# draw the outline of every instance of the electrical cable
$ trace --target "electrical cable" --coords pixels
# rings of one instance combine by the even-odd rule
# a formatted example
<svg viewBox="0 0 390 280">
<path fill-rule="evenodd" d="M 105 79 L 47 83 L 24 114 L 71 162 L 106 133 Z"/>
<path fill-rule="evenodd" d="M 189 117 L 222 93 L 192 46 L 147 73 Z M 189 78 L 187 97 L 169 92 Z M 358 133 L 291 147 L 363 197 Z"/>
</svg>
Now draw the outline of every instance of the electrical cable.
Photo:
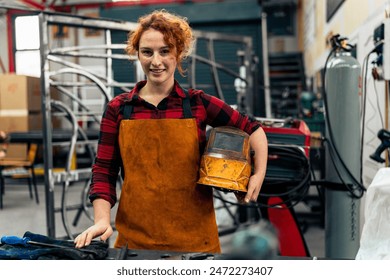
<svg viewBox="0 0 390 280">
<path fill-rule="evenodd" d="M 366 120 L 367 92 L 367 80 L 368 66 L 369 58 L 372 54 L 376 53 L 378 54 L 382 52 L 380 49 L 381 49 L 383 44 L 384 44 L 384 40 L 380 40 L 375 46 L 365 57 L 363 63 L 362 75 L 363 75 L 362 101 L 363 106 L 362 111 L 361 118 L 362 116 L 362 126 L 361 147 L 362 151 L 361 152 L 360 159 L 361 163 L 363 162 L 363 149 L 364 145 L 365 127 Z M 360 171 L 361 178 L 361 182 L 363 182 L 363 165 L 361 164 Z M 375 85 L 375 81 L 374 83 L 374 87 L 377 98 L 377 103 L 378 109 L 380 112 L 380 108 L 378 102 L 378 96 Z M 381 117 L 381 119 L 383 125 L 383 121 Z"/>
<path fill-rule="evenodd" d="M 295 181 L 289 180 L 273 183 L 267 182 L 267 187 L 272 185 L 272 189 L 276 186 L 285 186 L 290 187 L 287 191 L 281 192 L 267 193 L 261 192 L 259 197 L 279 197 L 284 198 L 282 202 L 273 204 L 265 204 L 258 201 L 254 203 L 248 204 L 244 204 L 237 202 L 229 201 L 224 199 L 220 196 L 213 196 L 216 198 L 227 204 L 241 206 L 241 207 L 252 208 L 264 207 L 269 208 L 277 207 L 281 205 L 286 204 L 288 208 L 292 208 L 304 199 L 310 185 L 309 183 L 311 178 L 310 165 L 307 158 L 301 151 L 297 149 L 293 149 L 285 147 L 272 147 L 276 150 L 280 150 L 276 153 L 279 156 L 283 156 L 284 159 L 288 158 L 300 162 L 303 169 L 298 172 L 305 175 L 303 178 L 299 178 L 298 185 L 291 187 L 290 184 Z"/>
<path fill-rule="evenodd" d="M 281 197 L 286 196 L 294 192 L 298 195 L 292 196 L 289 197 L 291 198 L 285 199 L 280 203 L 270 204 L 266 204 L 259 202 L 257 202 L 249 204 L 244 204 L 237 202 L 230 201 L 226 200 L 221 197 L 213 196 L 216 198 L 226 203 L 231 205 L 242 206 L 246 208 L 256 208 L 260 207 L 271 208 L 279 206 L 283 204 L 287 204 L 287 208 L 292 208 L 304 199 L 304 195 L 302 194 L 306 193 L 310 184 L 307 184 L 307 177 L 310 178 L 310 176 L 308 176 L 304 178 L 304 179 L 300 184 L 289 191 L 283 193 L 277 194 L 269 194 L 266 196 L 271 197 Z M 294 203 L 288 203 L 291 202 L 294 201 Z"/>
<path fill-rule="evenodd" d="M 316 183 L 318 184 L 314 184 L 316 188 L 318 194 L 319 200 L 321 204 L 321 208 L 325 207 L 324 206 L 324 200 L 325 202 L 324 194 L 323 190 L 320 188 L 320 184 Z M 310 169 L 313 179 L 314 182 L 318 182 L 317 181 L 314 169 L 313 168 L 311 164 Z"/>
<path fill-rule="evenodd" d="M 369 58 L 372 54 L 376 53 L 378 54 L 382 52 L 381 50 L 383 43 L 384 45 L 384 40 L 380 40 L 375 46 L 366 56 L 364 59 L 363 64 L 362 74 L 363 78 L 362 99 L 361 103 L 363 104 L 362 113 L 361 112 L 362 122 L 362 130 L 361 143 L 362 151 L 360 157 L 360 161 L 363 162 L 363 154 L 365 127 L 366 120 L 367 92 L 367 80 L 368 66 Z M 377 106 L 379 111 L 380 111 L 380 107 L 378 103 L 378 96 L 375 85 L 375 81 L 374 83 L 374 87 L 377 98 Z M 363 182 L 363 165 L 361 165 L 360 172 L 361 178 L 361 182 Z M 383 120 L 381 117 L 381 121 L 383 125 Z M 382 115 L 380 112 L 380 116 Z"/>
<path fill-rule="evenodd" d="M 376 117 L 378 113 L 379 115 L 381 126 L 383 129 L 383 122 L 382 113 L 380 109 L 379 98 L 378 94 L 377 94 L 375 86 L 375 81 L 374 84 L 374 90 L 376 94 L 376 104 L 374 104 L 374 101 L 370 100 L 369 96 L 367 96 L 367 105 L 370 105 L 372 110 L 367 111 L 371 113 L 370 115 L 364 123 L 364 128 L 366 133 L 370 132 L 369 136 L 371 137 L 369 139 L 368 136 L 365 136 L 364 147 L 368 147 L 369 146 L 375 150 L 377 146 L 375 141 L 377 140 L 377 130 L 374 130 L 377 124 L 377 122 Z"/>
<path fill-rule="evenodd" d="M 284 192 L 264 193 L 264 192 L 259 195 L 264 197 L 281 196 L 285 196 L 290 195 L 303 186 L 310 178 L 307 177 L 310 175 L 310 165 L 307 158 L 301 154 L 301 156 L 298 156 L 293 154 L 277 152 L 274 153 L 278 156 L 283 156 L 284 159 L 294 159 L 297 166 L 299 166 L 296 162 L 301 162 L 301 166 L 302 170 L 298 170 L 299 173 L 304 174 L 304 178 L 299 178 L 299 184 L 296 186 L 289 189 L 288 191 Z M 285 180 L 270 182 L 266 182 L 267 187 L 272 186 L 273 190 L 276 186 L 282 186 L 289 185 L 294 181 L 290 179 L 289 180 Z M 280 148 L 282 150 L 286 148 Z"/>
<path fill-rule="evenodd" d="M 363 160 L 363 156 L 364 138 L 365 128 L 364 130 L 365 124 L 366 111 L 367 97 L 367 73 L 369 56 L 375 51 L 372 51 L 365 57 L 363 67 L 363 72 L 365 70 L 364 74 L 362 94 L 362 104 L 363 104 L 362 108 L 362 112 L 361 116 L 362 120 L 362 125 L 361 129 L 362 133 L 360 141 L 361 148 L 360 159 L 361 164 L 360 167 L 360 174 L 361 178 L 360 179 L 362 183 L 363 181 L 363 163 L 362 165 Z"/>
<path fill-rule="evenodd" d="M 381 124 L 381 126 L 384 127 L 384 123 L 383 114 L 381 110 L 381 108 L 379 102 L 379 98 L 378 91 L 376 86 L 376 82 L 374 81 L 373 83 L 374 87 L 374 91 L 376 95 L 377 110 L 378 108 Z"/>
</svg>

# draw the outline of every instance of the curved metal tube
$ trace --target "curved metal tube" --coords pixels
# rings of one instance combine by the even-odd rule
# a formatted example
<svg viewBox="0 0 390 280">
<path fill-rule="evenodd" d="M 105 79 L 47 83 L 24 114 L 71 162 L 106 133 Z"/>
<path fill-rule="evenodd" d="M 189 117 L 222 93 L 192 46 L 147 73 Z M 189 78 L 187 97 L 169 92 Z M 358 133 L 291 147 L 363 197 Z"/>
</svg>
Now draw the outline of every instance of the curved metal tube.
<svg viewBox="0 0 390 280">
<path fill-rule="evenodd" d="M 50 61 L 72 68 L 80 70 L 85 71 L 90 74 L 95 76 L 101 80 L 106 81 L 107 83 L 107 78 L 104 76 L 93 72 L 83 67 L 78 64 L 67 61 L 59 58 L 52 55 L 48 55 L 47 58 Z M 116 86 L 124 91 L 130 91 L 130 89 L 124 86 L 119 86 L 124 83 L 119 83 Z M 113 81 L 113 84 L 118 83 L 115 81 Z"/>
<path fill-rule="evenodd" d="M 108 92 L 108 88 L 103 84 L 99 78 L 92 74 L 87 71 L 80 69 L 64 68 L 57 71 L 50 72 L 50 77 L 61 74 L 67 74 L 65 73 L 73 74 L 77 74 L 85 77 L 89 79 L 95 83 L 101 91 L 105 97 L 106 98 L 106 102 L 111 101 L 112 97 Z"/>
</svg>

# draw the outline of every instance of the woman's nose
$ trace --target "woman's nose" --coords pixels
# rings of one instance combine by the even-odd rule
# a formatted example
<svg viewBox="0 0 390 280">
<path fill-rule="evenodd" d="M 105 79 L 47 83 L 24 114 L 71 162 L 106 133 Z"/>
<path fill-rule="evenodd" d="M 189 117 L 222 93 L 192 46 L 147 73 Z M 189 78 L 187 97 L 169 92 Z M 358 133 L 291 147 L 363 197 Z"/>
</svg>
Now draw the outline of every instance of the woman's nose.
<svg viewBox="0 0 390 280">
<path fill-rule="evenodd" d="M 158 54 L 154 54 L 153 57 L 152 61 L 152 65 L 153 65 L 157 66 L 161 64 L 161 56 Z"/>
</svg>

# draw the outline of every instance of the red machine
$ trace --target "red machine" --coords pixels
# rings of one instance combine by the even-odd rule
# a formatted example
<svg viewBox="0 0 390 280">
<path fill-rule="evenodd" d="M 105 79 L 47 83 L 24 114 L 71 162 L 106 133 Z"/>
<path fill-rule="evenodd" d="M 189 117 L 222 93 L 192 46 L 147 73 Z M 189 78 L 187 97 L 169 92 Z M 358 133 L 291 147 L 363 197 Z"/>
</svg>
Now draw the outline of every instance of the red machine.
<svg viewBox="0 0 390 280">
<path fill-rule="evenodd" d="M 309 159 L 310 147 L 310 131 L 304 120 L 292 119 L 287 119 L 283 120 L 277 119 L 262 119 L 258 118 L 262 125 L 268 139 L 269 148 L 268 151 L 268 162 L 266 178 L 266 183 L 272 181 L 279 181 L 284 180 L 290 183 L 289 181 L 300 181 L 308 172 L 307 168 Z"/>
<path fill-rule="evenodd" d="M 307 157 L 309 157 L 310 141 L 310 131 L 307 125 L 303 120 L 295 119 L 287 119 L 283 120 L 275 119 L 265 119 L 257 118 L 262 124 L 267 137 L 270 144 L 285 145 L 295 145 L 299 146 L 304 150 Z"/>
<path fill-rule="evenodd" d="M 277 120 L 273 119 L 258 119 L 262 124 L 268 139 L 268 160 L 266 176 L 259 199 L 260 204 L 267 206 L 262 211 L 263 217 L 269 220 L 278 231 L 279 249 L 281 256 L 309 256 L 310 254 L 294 212 L 293 206 L 305 196 L 310 184 L 310 166 L 309 162 L 310 154 L 310 130 L 304 121 L 296 119 Z"/>
</svg>

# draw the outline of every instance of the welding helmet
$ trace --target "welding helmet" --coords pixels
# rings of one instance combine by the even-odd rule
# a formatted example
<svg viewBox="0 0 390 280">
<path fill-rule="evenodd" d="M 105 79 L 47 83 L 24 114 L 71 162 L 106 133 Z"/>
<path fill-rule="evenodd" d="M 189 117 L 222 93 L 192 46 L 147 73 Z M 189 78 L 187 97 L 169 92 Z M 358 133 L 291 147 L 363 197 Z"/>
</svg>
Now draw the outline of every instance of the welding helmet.
<svg viewBox="0 0 390 280">
<path fill-rule="evenodd" d="M 206 146 L 205 151 L 201 158 L 198 184 L 205 185 L 226 191 L 232 191 L 247 192 L 247 187 L 251 173 L 250 152 L 249 135 L 243 131 L 233 127 L 223 126 L 212 129 Z"/>
</svg>

